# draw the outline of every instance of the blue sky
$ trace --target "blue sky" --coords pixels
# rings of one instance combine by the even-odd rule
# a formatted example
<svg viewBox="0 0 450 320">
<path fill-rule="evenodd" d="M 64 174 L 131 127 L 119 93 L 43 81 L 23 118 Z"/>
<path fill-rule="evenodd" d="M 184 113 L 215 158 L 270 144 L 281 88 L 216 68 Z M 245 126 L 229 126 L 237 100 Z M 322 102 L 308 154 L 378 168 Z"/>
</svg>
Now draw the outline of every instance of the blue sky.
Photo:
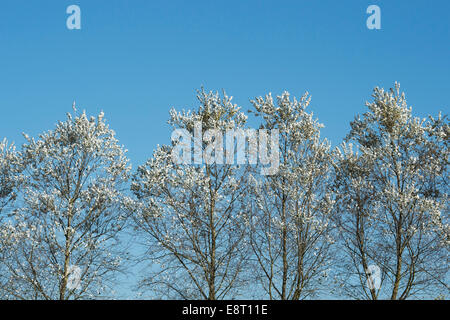
<svg viewBox="0 0 450 320">
<path fill-rule="evenodd" d="M 369 99 L 374 86 L 392 87 L 395 80 L 400 82 L 415 113 L 422 116 L 448 110 L 450 86 L 450 30 L 449 26 L 450 2 L 445 0 L 421 1 L 325 1 L 230 1 L 143 1 L 139 0 L 49 1 L 1 0 L 0 5 L 0 136 L 19 144 L 23 142 L 21 131 L 34 135 L 52 128 L 57 120 L 63 120 L 75 99 L 78 107 L 93 115 L 102 109 L 121 142 L 127 147 L 134 166 L 144 162 L 158 143 L 167 143 L 171 132 L 166 123 L 169 108 L 196 107 L 195 90 L 202 85 L 211 90 L 225 89 L 246 111 L 250 106 L 249 99 L 270 92 L 278 95 L 285 89 L 298 96 L 308 90 L 312 95 L 311 109 L 325 125 L 323 133 L 336 146 L 346 133 L 355 114 L 364 112 L 364 102 Z M 68 30 L 66 26 L 66 7 L 75 3 L 81 7 L 81 30 Z M 372 3 L 381 7 L 381 30 L 369 30 L 366 26 L 366 9 Z"/>
<path fill-rule="evenodd" d="M 324 125 L 323 134 L 337 146 L 345 135 L 354 116 L 365 111 L 364 104 L 375 86 L 392 87 L 395 80 L 400 82 L 416 115 L 423 116 L 441 111 L 448 113 L 450 86 L 450 4 L 449 0 L 417 1 L 384 0 L 306 1 L 233 1 L 173 1 L 113 0 L 57 1 L 1 0 L 0 5 L 0 136 L 20 145 L 23 141 L 22 131 L 34 136 L 53 127 L 57 120 L 64 120 L 75 99 L 78 107 L 93 115 L 102 109 L 120 141 L 128 150 L 134 169 L 148 158 L 157 144 L 168 143 L 171 131 L 166 123 L 169 109 L 196 107 L 195 90 L 203 85 L 208 90 L 226 90 L 245 111 L 251 106 L 248 99 L 271 92 L 275 95 L 287 90 L 298 97 L 307 90 L 312 94 L 311 109 Z M 66 8 L 73 3 L 81 7 L 81 30 L 68 30 L 66 26 Z M 369 30 L 366 26 L 366 9 L 371 3 L 381 7 L 381 30 Z"/>
</svg>

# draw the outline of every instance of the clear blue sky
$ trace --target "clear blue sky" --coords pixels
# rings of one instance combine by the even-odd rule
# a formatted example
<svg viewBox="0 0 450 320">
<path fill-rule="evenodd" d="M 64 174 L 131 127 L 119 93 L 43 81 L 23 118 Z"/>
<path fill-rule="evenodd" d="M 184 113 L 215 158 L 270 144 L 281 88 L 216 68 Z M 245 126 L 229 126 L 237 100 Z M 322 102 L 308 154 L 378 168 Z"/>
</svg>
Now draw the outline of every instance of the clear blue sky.
<svg viewBox="0 0 450 320">
<path fill-rule="evenodd" d="M 270 92 L 278 95 L 285 89 L 298 96 L 308 90 L 312 95 L 311 109 L 326 126 L 322 133 L 336 146 L 345 135 L 355 114 L 365 112 L 364 102 L 370 98 L 374 86 L 392 87 L 399 80 L 416 115 L 436 114 L 440 110 L 448 114 L 450 89 L 450 1 L 351 0 L 337 1 L 326 0 L 266 1 L 231 0 L 221 1 L 175 1 L 113 0 L 55 1 L 1 0 L 0 5 L 0 136 L 19 144 L 23 142 L 21 131 L 33 135 L 54 127 L 56 120 L 65 120 L 65 113 L 71 111 L 72 100 L 76 100 L 78 108 L 95 115 L 102 109 L 122 144 L 126 145 L 134 168 L 150 157 L 155 145 L 169 142 L 170 130 L 166 123 L 169 109 L 197 106 L 194 91 L 202 85 L 207 89 L 218 90 L 225 89 L 246 111 L 250 106 L 249 99 Z M 366 26 L 366 7 L 375 3 L 381 7 L 381 30 L 368 30 Z M 81 7 L 81 30 L 67 30 L 66 25 L 66 9 L 71 3 Z"/>
<path fill-rule="evenodd" d="M 448 110 L 450 90 L 450 2 L 446 0 L 420 1 L 385 0 L 305 1 L 230 1 L 165 1 L 119 0 L 51 1 L 1 0 L 0 5 L 0 136 L 19 144 L 23 142 L 21 131 L 34 135 L 51 128 L 71 110 L 72 101 L 76 100 L 78 107 L 93 115 L 102 109 L 121 142 L 127 147 L 134 167 L 148 158 L 157 143 L 167 143 L 171 133 L 166 123 L 169 109 L 196 106 L 195 89 L 203 85 L 206 89 L 225 90 L 247 110 L 250 106 L 249 99 L 270 92 L 278 95 L 285 89 L 298 96 L 307 90 L 312 94 L 311 108 L 326 127 L 322 133 L 336 145 L 346 133 L 355 114 L 364 111 L 364 102 L 370 98 L 372 88 L 377 85 L 390 88 L 396 80 L 400 82 L 415 112 L 422 116 Z M 68 30 L 66 26 L 66 7 L 75 3 L 81 7 L 81 30 Z M 381 7 L 381 30 L 369 30 L 366 26 L 366 9 L 372 3 Z"/>
</svg>

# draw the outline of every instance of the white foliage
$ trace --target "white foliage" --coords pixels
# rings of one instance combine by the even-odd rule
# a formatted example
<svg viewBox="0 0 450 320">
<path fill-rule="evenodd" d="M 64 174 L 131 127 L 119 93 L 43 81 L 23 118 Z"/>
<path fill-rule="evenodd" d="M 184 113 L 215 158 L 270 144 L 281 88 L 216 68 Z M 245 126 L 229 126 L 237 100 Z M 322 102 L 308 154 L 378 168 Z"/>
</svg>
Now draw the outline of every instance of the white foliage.
<svg viewBox="0 0 450 320">
<path fill-rule="evenodd" d="M 105 122 L 102 113 L 96 118 L 88 118 L 84 112 L 78 116 L 68 115 L 66 121 L 57 123 L 56 128 L 40 135 L 37 140 L 26 135 L 27 143 L 23 144 L 21 162 L 24 167 L 24 182 L 21 187 L 20 203 L 14 216 L 1 226 L 1 253 L 0 264 L 9 270 L 1 276 L 1 292 L 7 297 L 33 299 L 64 299 L 97 296 L 109 274 L 116 270 L 120 257 L 117 253 L 117 232 L 121 230 L 126 219 L 125 212 L 120 209 L 123 201 L 122 189 L 127 180 L 130 169 L 123 147 L 119 145 L 114 133 Z M 85 271 L 81 274 L 80 285 L 76 288 L 67 288 L 70 264 L 79 266 Z"/>
<path fill-rule="evenodd" d="M 320 138 L 320 130 L 323 126 L 306 109 L 310 103 L 308 92 L 299 99 L 291 99 L 289 92 L 285 92 L 274 101 L 270 94 L 264 98 L 260 97 L 252 101 L 257 115 L 263 119 L 263 128 L 268 129 L 278 129 L 280 134 L 279 152 L 280 156 L 280 168 L 278 174 L 266 177 L 252 178 L 252 196 L 254 208 L 249 225 L 251 233 L 253 251 L 257 258 L 259 274 L 264 288 L 271 298 L 292 299 L 300 299 L 317 293 L 320 288 L 320 282 L 328 267 L 330 255 L 329 247 L 334 241 L 331 231 L 331 214 L 334 202 L 327 187 L 332 156 L 329 143 Z"/>
<path fill-rule="evenodd" d="M 138 199 L 133 211 L 136 212 L 136 227 L 153 245 L 149 248 L 151 263 L 157 262 L 160 266 L 160 273 L 147 278 L 141 283 L 155 290 L 156 285 L 161 290 L 167 288 L 168 292 L 161 293 L 167 297 L 198 298 L 221 298 L 230 296 L 235 288 L 242 265 L 245 251 L 242 244 L 244 229 L 242 222 L 242 201 L 245 190 L 244 176 L 237 166 L 213 164 L 187 165 L 173 163 L 171 155 L 172 146 L 159 146 L 145 165 L 139 167 L 131 188 Z M 195 111 L 177 112 L 171 109 L 169 123 L 179 129 L 186 129 L 192 134 L 196 123 L 201 122 L 203 130 L 216 129 L 223 131 L 232 128 L 240 128 L 245 123 L 246 117 L 225 93 L 222 98 L 218 94 L 202 90 L 198 92 L 200 107 Z M 204 151 L 205 145 L 200 146 Z"/>
<path fill-rule="evenodd" d="M 336 154 L 336 183 L 335 187 L 340 199 L 340 221 L 344 244 L 347 249 L 355 269 L 360 270 L 358 282 L 365 283 L 364 270 L 373 262 L 381 267 L 384 282 L 379 290 L 362 288 L 362 294 L 373 299 L 386 295 L 390 298 L 405 298 L 413 294 L 420 288 L 430 291 L 447 269 L 445 258 L 450 238 L 448 219 L 447 183 L 448 175 L 448 123 L 442 118 L 426 120 L 413 117 L 411 108 L 407 106 L 406 97 L 396 82 L 395 88 L 388 91 L 378 88 L 374 89 L 374 101 L 366 104 L 369 110 L 362 117 L 356 117 L 351 124 L 351 131 L 346 140 L 358 143 L 358 150 L 354 151 L 351 144 L 344 143 Z M 358 291 L 352 286 L 349 290 L 355 295 Z M 352 281 L 346 278 L 347 283 Z"/>
</svg>

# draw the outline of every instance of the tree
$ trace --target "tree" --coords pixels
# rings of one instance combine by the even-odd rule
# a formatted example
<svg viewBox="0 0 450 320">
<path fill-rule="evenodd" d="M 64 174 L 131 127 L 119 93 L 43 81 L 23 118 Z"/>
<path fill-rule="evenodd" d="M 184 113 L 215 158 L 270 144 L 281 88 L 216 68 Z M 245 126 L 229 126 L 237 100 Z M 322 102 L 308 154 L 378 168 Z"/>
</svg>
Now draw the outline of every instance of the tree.
<svg viewBox="0 0 450 320">
<path fill-rule="evenodd" d="M 448 249 L 449 239 L 447 188 L 448 166 L 448 147 L 449 127 L 444 118 L 424 120 L 412 116 L 412 109 L 408 107 L 404 93 L 400 93 L 400 86 L 396 82 L 394 90 L 374 89 L 373 102 L 367 103 L 368 111 L 351 122 L 351 131 L 337 154 L 335 176 L 335 189 L 339 198 L 337 220 L 347 257 L 342 273 L 344 290 L 353 297 L 373 299 L 383 298 L 402 299 L 435 292 L 439 287 L 448 292 L 446 277 L 448 269 Z M 356 143 L 359 152 L 354 152 L 350 142 Z"/>
<path fill-rule="evenodd" d="M 22 171 L 23 169 L 20 152 L 16 151 L 15 146 L 11 144 L 10 146 L 5 138 L 4 140 L 0 142 L 0 224 L 10 216 L 14 214 L 14 206 L 19 192 L 19 188 L 23 181 Z M 7 270 L 0 260 L 0 275 L 8 273 Z M 4 247 L 0 245 L 0 259 L 3 255 Z M 0 277 L 0 287 L 4 285 L 4 279 Z"/>
<path fill-rule="evenodd" d="M 257 115 L 263 119 L 262 128 L 270 130 L 278 129 L 280 134 L 279 143 L 280 166 L 277 174 L 256 177 L 253 182 L 251 211 L 248 223 L 250 230 L 250 241 L 257 271 L 255 275 L 270 299 L 287 299 L 298 300 L 317 294 L 320 290 L 328 270 L 332 251 L 330 247 L 333 242 L 331 216 L 333 204 L 328 187 L 332 156 L 329 143 L 320 137 L 321 124 L 306 109 L 310 102 L 310 98 L 307 93 L 299 100 L 290 98 L 289 93 L 285 92 L 274 101 L 270 94 L 264 98 L 260 97 L 252 101 Z"/>
<path fill-rule="evenodd" d="M 22 171 L 23 170 L 20 152 L 17 152 L 14 145 L 9 145 L 6 139 L 0 142 L 0 223 L 2 220 L 2 211 L 5 209 L 10 208 L 17 198 L 18 190 L 23 180 Z"/>
<path fill-rule="evenodd" d="M 26 299 L 77 299 L 103 296 L 115 273 L 119 269 L 121 247 L 118 243 L 118 233 L 124 226 L 126 218 L 121 206 L 126 199 L 122 191 L 130 170 L 124 149 L 119 145 L 114 133 L 105 122 L 102 113 L 96 118 L 88 118 L 84 112 L 80 115 L 75 117 L 69 114 L 66 121 L 58 123 L 55 129 L 42 134 L 36 140 L 25 135 L 27 141 L 23 146 L 22 157 L 25 179 L 20 196 L 20 202 L 13 217 L 4 221 L 0 230 L 0 262 L 2 270 L 7 270 L 0 275 L 0 293 L 3 298 Z"/>
<path fill-rule="evenodd" d="M 207 140 L 208 130 L 218 130 L 219 135 L 226 129 L 241 128 L 246 121 L 246 117 L 225 93 L 221 98 L 218 93 L 206 92 L 202 89 L 196 96 L 201 104 L 197 111 L 177 112 L 171 109 L 169 124 L 189 135 L 196 134 L 204 138 L 193 146 L 200 151 L 200 162 L 191 164 L 191 141 L 185 141 L 189 155 L 184 159 L 187 163 L 174 161 L 172 154 L 176 144 L 183 141 L 176 140 L 170 145 L 159 146 L 147 163 L 139 167 L 132 184 L 132 189 L 137 198 L 138 209 L 135 218 L 135 226 L 148 249 L 143 259 L 150 262 L 151 269 L 141 283 L 141 288 L 154 290 L 163 297 L 189 299 L 221 299 L 237 296 L 242 280 L 240 276 L 245 262 L 246 249 L 244 244 L 245 228 L 242 222 L 243 210 L 243 200 L 246 192 L 245 169 L 231 164 L 203 161 L 209 145 Z M 210 143 L 222 141 L 215 135 L 215 140 L 209 139 Z M 215 151 L 217 157 L 221 152 L 221 147 Z"/>
</svg>

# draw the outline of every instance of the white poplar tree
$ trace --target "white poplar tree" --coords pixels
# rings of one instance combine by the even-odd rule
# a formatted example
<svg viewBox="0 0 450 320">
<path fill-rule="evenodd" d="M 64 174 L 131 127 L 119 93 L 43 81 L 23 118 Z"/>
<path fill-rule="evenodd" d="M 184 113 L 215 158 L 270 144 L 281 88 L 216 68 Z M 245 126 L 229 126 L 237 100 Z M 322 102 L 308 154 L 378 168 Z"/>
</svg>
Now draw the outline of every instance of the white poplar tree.
<svg viewBox="0 0 450 320">
<path fill-rule="evenodd" d="M 426 294 L 448 293 L 448 246 L 450 241 L 448 219 L 448 154 L 449 125 L 443 117 L 424 119 L 413 117 L 412 110 L 408 105 L 404 93 L 400 93 L 400 86 L 396 83 L 395 88 L 388 91 L 380 88 L 374 88 L 373 102 L 367 103 L 368 111 L 351 122 L 351 130 L 337 155 L 335 187 L 339 200 L 337 219 L 341 236 L 341 243 L 347 255 L 342 270 L 342 287 L 353 298 L 379 299 L 405 299 L 411 297 L 426 297 Z M 351 143 L 355 143 L 358 150 L 354 151 Z"/>
<path fill-rule="evenodd" d="M 288 299 L 295 300 L 307 298 L 318 294 L 322 288 L 330 265 L 331 247 L 333 241 L 331 217 L 333 204 L 328 187 L 332 156 L 329 141 L 320 137 L 321 124 L 306 109 L 310 103 L 310 98 L 307 92 L 299 101 L 295 98 L 291 99 L 288 92 L 285 92 L 274 101 L 270 94 L 264 98 L 260 97 L 252 101 L 257 115 L 262 121 L 262 128 L 270 130 L 279 129 L 279 148 L 280 164 L 278 174 L 263 176 L 254 176 L 249 219 L 250 239 L 255 267 L 255 275 L 270 299 Z"/>
<path fill-rule="evenodd" d="M 8 214 L 12 208 L 12 206 L 17 198 L 19 188 L 23 180 L 22 173 L 23 169 L 20 152 L 18 152 L 13 144 L 8 144 L 7 140 L 5 139 L 0 142 L 0 223 L 2 219 L 2 211 L 6 210 Z"/>
<path fill-rule="evenodd" d="M 105 122 L 102 112 L 98 117 L 87 117 L 84 111 L 80 116 L 69 114 L 65 122 L 58 122 L 55 129 L 42 134 L 36 140 L 25 135 L 27 141 L 23 146 L 21 154 L 21 162 L 24 167 L 24 179 L 14 213 L 11 217 L 3 221 L 0 228 L 0 263 L 2 272 L 0 276 L 0 295 L 7 299 L 74 299 L 104 297 L 108 294 L 114 276 L 119 267 L 121 250 L 118 241 L 118 233 L 124 226 L 126 216 L 120 205 L 127 199 L 123 193 L 130 169 L 123 147 L 119 145 L 114 133 Z"/>
<path fill-rule="evenodd" d="M 205 159 L 199 164 L 174 163 L 172 156 L 173 146 L 164 145 L 157 148 L 152 158 L 139 168 L 131 188 L 137 197 L 139 209 L 135 220 L 137 228 L 148 249 L 144 260 L 149 261 L 149 269 L 141 284 L 143 288 L 152 290 L 160 297 L 188 299 L 221 299 L 235 297 L 239 292 L 242 282 L 241 274 L 244 264 L 247 249 L 244 242 L 245 228 L 242 217 L 244 212 L 243 201 L 246 191 L 245 168 L 230 164 L 205 163 Z M 195 125 L 200 123 L 202 127 L 200 134 L 204 136 L 206 130 L 215 129 L 222 133 L 227 129 L 240 128 L 245 124 L 246 117 L 225 93 L 221 98 L 218 93 L 206 92 L 202 89 L 197 96 L 201 105 L 197 110 L 178 112 L 171 110 L 169 123 L 176 129 L 185 129 L 194 136 Z M 208 145 L 203 141 L 197 144 L 203 155 Z M 184 159 L 192 160 L 190 156 Z"/>
</svg>

